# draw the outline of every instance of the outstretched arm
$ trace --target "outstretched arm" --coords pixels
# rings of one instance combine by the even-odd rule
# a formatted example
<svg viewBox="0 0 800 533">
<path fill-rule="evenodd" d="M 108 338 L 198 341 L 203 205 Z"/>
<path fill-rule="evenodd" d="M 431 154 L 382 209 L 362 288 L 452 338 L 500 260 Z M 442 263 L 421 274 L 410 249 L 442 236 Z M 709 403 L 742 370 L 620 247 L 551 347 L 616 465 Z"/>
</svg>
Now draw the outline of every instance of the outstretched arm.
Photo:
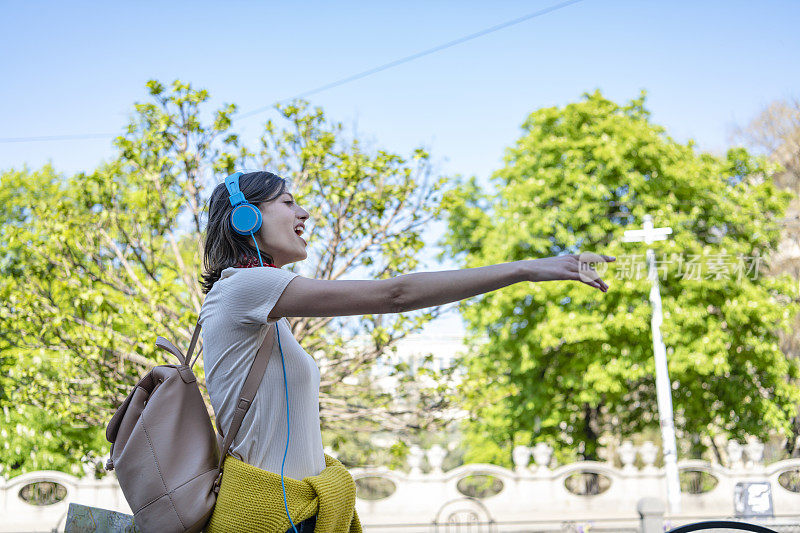
<svg viewBox="0 0 800 533">
<path fill-rule="evenodd" d="M 585 260 L 586 256 L 570 255 L 559 256 L 532 260 L 524 260 L 474 268 L 434 272 L 413 273 L 397 277 L 397 305 L 400 312 L 408 311 L 435 306 L 457 301 L 488 292 L 516 283 L 524 281 L 534 282 L 560 280 L 572 280 L 581 281 L 606 293 L 608 287 Z M 616 260 L 607 256 L 594 256 L 607 262 Z"/>
<path fill-rule="evenodd" d="M 523 281 L 578 280 L 605 292 L 609 288 L 586 263 L 579 261 L 578 255 L 566 255 L 540 259 L 517 261 L 481 267 L 447 271 L 414 273 L 383 280 L 318 280 L 297 276 L 289 282 L 270 313 L 269 318 L 278 318 L 286 316 L 320 317 L 394 313 L 405 312 L 454 302 Z M 609 262 L 615 259 L 607 256 L 598 256 Z"/>
</svg>

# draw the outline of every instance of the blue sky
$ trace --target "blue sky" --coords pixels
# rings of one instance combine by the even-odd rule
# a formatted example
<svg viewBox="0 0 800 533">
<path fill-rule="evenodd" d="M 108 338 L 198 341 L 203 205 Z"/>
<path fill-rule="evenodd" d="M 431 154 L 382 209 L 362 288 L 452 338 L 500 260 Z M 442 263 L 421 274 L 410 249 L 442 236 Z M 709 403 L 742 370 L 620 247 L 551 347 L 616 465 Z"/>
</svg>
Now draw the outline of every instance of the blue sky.
<svg viewBox="0 0 800 533">
<path fill-rule="evenodd" d="M 800 2 L 794 1 L 616 1 L 586 0 L 362 79 L 308 97 L 310 101 L 375 145 L 407 156 L 416 145 L 428 148 L 442 173 L 476 175 L 483 183 L 501 163 L 503 152 L 520 134 L 519 126 L 530 112 L 542 106 L 563 106 L 596 89 L 622 104 L 646 89 L 653 122 L 663 125 L 680 142 L 693 138 L 701 149 L 720 152 L 727 146 L 732 125 L 746 123 L 769 101 L 800 94 Z M 1 138 L 121 132 L 135 101 L 146 100 L 145 82 L 152 77 L 167 83 L 177 78 L 210 91 L 213 103 L 234 102 L 245 113 L 347 76 L 554 5 L 559 1 L 425 2 L 407 0 L 402 2 L 81 2 L 0 2 Z M 48 161 L 65 173 L 90 170 L 113 153 L 110 138 L 81 140 L 0 143 L 0 168 L 38 167 Z M 234 125 L 246 139 L 256 137 L 265 119 L 276 116 L 271 110 Z M 434 269 L 455 268 L 453 264 L 429 265 Z"/>
</svg>

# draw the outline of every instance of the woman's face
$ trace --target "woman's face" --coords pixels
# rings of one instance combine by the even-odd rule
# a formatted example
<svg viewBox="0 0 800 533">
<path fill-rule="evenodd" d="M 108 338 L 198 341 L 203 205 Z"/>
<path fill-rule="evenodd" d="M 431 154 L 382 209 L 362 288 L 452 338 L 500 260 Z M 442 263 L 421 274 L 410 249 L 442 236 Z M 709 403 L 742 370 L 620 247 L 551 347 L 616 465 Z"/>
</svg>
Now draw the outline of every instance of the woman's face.
<svg viewBox="0 0 800 533">
<path fill-rule="evenodd" d="M 257 235 L 259 249 L 271 255 L 274 263 L 277 267 L 303 260 L 307 258 L 306 243 L 294 230 L 299 225 L 304 225 L 310 214 L 294 202 L 293 195 L 289 192 L 284 192 L 277 198 L 269 202 L 262 202 L 259 206 L 262 216 L 262 225 Z M 307 235 L 307 230 L 302 228 L 303 235 Z"/>
</svg>

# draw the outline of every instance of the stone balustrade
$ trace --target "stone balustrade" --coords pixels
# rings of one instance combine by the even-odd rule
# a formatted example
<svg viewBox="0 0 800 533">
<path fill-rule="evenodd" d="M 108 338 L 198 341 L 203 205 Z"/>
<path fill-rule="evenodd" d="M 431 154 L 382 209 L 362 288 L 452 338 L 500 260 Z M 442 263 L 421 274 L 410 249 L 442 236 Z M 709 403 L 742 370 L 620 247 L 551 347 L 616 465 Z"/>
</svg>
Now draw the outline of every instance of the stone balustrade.
<svg viewBox="0 0 800 533">
<path fill-rule="evenodd" d="M 401 531 L 432 531 L 432 523 L 535 521 L 552 523 L 601 521 L 609 528 L 619 519 L 619 531 L 638 520 L 637 503 L 644 498 L 651 497 L 666 501 L 664 470 L 655 464 L 660 450 L 650 441 L 638 446 L 624 441 L 616 451 L 621 467 L 607 462 L 583 461 L 553 467 L 553 450 L 543 442 L 532 447 L 518 446 L 512 451 L 514 469 L 488 464 L 466 464 L 445 472 L 441 468 L 447 451 L 439 445 L 426 450 L 412 446 L 408 460 L 409 472 L 380 468 L 350 468 L 359 488 L 357 508 L 363 524 L 371 531 L 381 531 L 380 525 L 407 525 Z M 691 493 L 683 492 L 681 516 L 727 517 L 736 515 L 734 496 L 740 483 L 769 482 L 771 504 L 775 514 L 800 513 L 800 458 L 763 465 L 763 444 L 754 440 L 744 445 L 731 440 L 725 448 L 731 464 L 724 466 L 698 460 L 682 460 L 677 464 L 685 476 L 695 476 L 698 480 Z M 60 472 L 40 471 L 0 481 L 0 532 L 40 530 L 63 527 L 69 502 L 130 513 L 113 473 L 100 480 L 87 476 L 82 479 Z M 422 472 L 425 458 L 430 468 L 430 472 Z M 515 531 L 500 525 L 494 531 Z M 398 531 L 397 526 L 385 530 Z"/>
</svg>

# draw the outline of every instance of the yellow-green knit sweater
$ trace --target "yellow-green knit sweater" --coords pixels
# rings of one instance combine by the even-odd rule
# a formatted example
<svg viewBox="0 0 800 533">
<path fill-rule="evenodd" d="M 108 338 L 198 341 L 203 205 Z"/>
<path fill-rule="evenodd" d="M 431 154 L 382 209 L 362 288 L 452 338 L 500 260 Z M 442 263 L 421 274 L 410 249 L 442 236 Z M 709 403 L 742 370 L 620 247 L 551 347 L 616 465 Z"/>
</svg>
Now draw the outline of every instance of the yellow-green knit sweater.
<svg viewBox="0 0 800 533">
<path fill-rule="evenodd" d="M 205 530 L 209 533 L 249 532 L 284 533 L 292 526 L 286 514 L 280 475 L 247 464 L 228 454 L 224 463 L 222 481 L 213 514 Z M 315 533 L 361 533 L 362 529 L 355 508 L 355 498 L 356 490 L 354 480 L 342 463 L 325 453 L 326 468 L 319 474 L 299 480 L 284 477 L 289 513 L 295 526 L 316 514 Z"/>
</svg>

